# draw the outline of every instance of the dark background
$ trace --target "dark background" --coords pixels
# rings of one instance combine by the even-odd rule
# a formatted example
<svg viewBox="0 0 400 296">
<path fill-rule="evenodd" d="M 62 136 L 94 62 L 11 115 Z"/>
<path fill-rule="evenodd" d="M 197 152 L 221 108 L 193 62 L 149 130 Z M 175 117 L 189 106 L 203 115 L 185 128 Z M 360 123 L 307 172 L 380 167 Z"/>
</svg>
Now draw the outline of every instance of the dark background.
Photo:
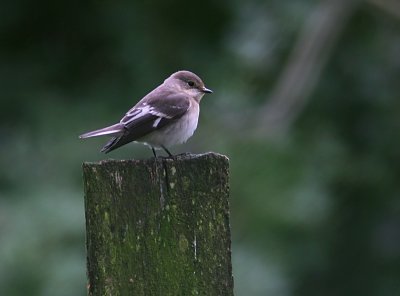
<svg viewBox="0 0 400 296">
<path fill-rule="evenodd" d="M 215 151 L 229 156 L 231 165 L 231 219 L 233 235 L 233 266 L 236 295 L 352 295 L 400 295 L 400 3 L 395 0 L 208 1 L 30 1 L 0 1 L 0 295 L 86 295 L 84 220 L 81 163 L 109 158 L 149 158 L 152 152 L 143 145 L 128 145 L 106 156 L 98 152 L 107 139 L 78 140 L 78 134 L 114 123 L 144 95 L 177 70 L 186 69 L 197 73 L 215 93 L 203 99 L 199 128 L 187 144 L 170 149 L 174 153 Z"/>
</svg>

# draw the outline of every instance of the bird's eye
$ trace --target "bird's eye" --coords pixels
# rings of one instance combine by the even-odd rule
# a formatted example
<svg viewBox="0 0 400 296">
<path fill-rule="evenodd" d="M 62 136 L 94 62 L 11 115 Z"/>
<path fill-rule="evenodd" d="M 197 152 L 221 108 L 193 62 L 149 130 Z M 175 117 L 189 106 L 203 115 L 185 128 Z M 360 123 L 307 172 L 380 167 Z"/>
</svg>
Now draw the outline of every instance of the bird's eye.
<svg viewBox="0 0 400 296">
<path fill-rule="evenodd" d="M 189 81 L 187 82 L 190 87 L 192 87 L 196 84 L 192 81 Z"/>
</svg>

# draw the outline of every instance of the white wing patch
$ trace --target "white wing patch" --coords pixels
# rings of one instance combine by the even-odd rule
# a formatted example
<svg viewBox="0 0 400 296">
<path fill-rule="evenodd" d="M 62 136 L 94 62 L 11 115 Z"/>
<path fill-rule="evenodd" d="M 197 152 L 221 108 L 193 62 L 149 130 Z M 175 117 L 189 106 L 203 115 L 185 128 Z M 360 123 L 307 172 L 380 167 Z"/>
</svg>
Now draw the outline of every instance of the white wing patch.
<svg viewBox="0 0 400 296">
<path fill-rule="evenodd" d="M 156 108 L 152 107 L 147 104 L 143 104 L 143 106 L 135 108 L 132 109 L 128 111 L 123 119 L 121 119 L 120 123 L 127 125 L 133 121 L 134 121 L 149 114 L 159 117 L 154 121 L 153 127 L 157 127 L 157 126 L 163 117 L 164 118 L 171 119 L 173 117 L 156 110 Z"/>
<path fill-rule="evenodd" d="M 144 106 L 144 107 L 137 108 L 133 108 L 127 112 L 125 116 L 121 119 L 120 123 L 127 124 L 134 120 L 135 120 L 141 117 L 148 112 L 150 108 L 148 106 Z"/>
<path fill-rule="evenodd" d="M 156 128 L 160 122 L 162 118 L 163 117 L 159 117 L 154 121 L 153 126 L 155 128 Z"/>
<path fill-rule="evenodd" d="M 171 116 L 170 116 L 164 113 L 157 111 L 155 108 L 151 107 L 149 111 L 150 114 L 160 117 L 165 118 L 171 119 L 173 117 Z"/>
</svg>

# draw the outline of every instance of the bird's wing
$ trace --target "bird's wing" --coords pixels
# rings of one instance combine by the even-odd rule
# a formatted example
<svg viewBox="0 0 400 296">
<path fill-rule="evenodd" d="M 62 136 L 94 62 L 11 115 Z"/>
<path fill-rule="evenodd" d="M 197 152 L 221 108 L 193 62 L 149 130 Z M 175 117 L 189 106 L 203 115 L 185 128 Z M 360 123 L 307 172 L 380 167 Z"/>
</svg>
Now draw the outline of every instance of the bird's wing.
<svg viewBox="0 0 400 296">
<path fill-rule="evenodd" d="M 179 94 L 180 95 L 169 95 L 163 98 L 155 96 L 139 104 L 127 112 L 125 116 L 120 121 L 130 133 L 138 135 L 137 138 L 145 135 L 153 131 L 161 128 L 184 115 L 190 107 L 190 100 L 188 96 Z"/>
<path fill-rule="evenodd" d="M 165 126 L 179 118 L 187 112 L 191 105 L 190 98 L 184 94 L 169 94 L 163 97 L 154 95 L 145 100 L 140 101 L 136 106 L 129 110 L 120 122 L 124 127 L 124 133 L 120 136 L 111 139 L 102 150 L 104 152 L 109 152 L 123 145 L 136 140 L 148 134 Z"/>
</svg>

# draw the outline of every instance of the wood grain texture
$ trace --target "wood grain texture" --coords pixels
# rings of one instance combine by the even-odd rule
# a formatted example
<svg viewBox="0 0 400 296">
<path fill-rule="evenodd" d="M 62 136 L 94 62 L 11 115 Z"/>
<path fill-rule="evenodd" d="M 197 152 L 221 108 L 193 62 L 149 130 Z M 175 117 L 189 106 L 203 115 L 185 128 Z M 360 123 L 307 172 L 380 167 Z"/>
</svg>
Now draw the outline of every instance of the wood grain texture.
<svg viewBox="0 0 400 296">
<path fill-rule="evenodd" d="M 231 248 L 229 214 L 229 161 L 227 157 L 213 153 L 198 155 L 185 154 L 177 156 L 173 159 L 163 158 L 144 160 L 109 160 L 98 163 L 83 163 L 87 241 L 88 295 L 233 295 L 233 281 L 231 265 Z"/>
</svg>

